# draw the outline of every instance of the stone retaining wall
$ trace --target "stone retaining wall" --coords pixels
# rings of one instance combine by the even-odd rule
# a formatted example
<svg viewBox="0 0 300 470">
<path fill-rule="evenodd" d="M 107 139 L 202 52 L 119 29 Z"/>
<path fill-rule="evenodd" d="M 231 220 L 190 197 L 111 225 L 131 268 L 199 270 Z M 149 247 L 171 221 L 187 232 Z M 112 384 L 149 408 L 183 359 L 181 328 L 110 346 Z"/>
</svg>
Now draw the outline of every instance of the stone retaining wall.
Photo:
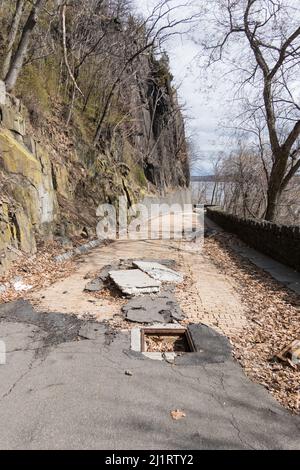
<svg viewBox="0 0 300 470">
<path fill-rule="evenodd" d="M 207 214 L 208 218 L 215 222 L 227 231 L 235 234 L 244 242 L 280 262 L 300 271 L 300 226 L 286 226 L 259 220 L 242 218 L 225 212 L 218 208 L 207 208 Z"/>
</svg>

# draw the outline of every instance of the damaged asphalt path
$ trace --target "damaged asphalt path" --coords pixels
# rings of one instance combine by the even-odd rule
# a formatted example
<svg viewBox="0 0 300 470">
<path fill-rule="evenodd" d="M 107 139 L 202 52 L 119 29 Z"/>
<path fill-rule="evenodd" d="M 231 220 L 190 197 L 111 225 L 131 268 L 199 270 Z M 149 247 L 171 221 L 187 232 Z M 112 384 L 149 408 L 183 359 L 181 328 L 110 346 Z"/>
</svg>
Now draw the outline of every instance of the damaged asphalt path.
<svg viewBox="0 0 300 470">
<path fill-rule="evenodd" d="M 0 306 L 1 339 L 7 343 L 7 364 L 0 366 L 0 412 L 1 418 L 0 449 L 246 449 L 300 449 L 300 420 L 283 409 L 263 388 L 249 381 L 238 364 L 233 361 L 227 340 L 208 328 L 196 329 L 193 333 L 204 349 L 178 358 L 175 365 L 164 362 L 150 360 L 137 353 L 130 353 L 130 332 L 111 334 L 103 324 L 84 322 L 70 315 L 37 313 L 25 300 Z M 177 409 L 183 410 L 187 416 L 179 421 L 172 420 L 170 412 Z"/>
</svg>

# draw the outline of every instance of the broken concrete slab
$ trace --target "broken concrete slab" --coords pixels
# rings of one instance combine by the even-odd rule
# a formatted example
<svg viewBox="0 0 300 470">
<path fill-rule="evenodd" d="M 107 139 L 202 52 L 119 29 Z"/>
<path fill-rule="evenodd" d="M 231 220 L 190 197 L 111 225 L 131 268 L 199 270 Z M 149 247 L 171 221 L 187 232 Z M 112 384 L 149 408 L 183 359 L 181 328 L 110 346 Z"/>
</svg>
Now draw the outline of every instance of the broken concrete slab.
<svg viewBox="0 0 300 470">
<path fill-rule="evenodd" d="M 138 261 L 134 261 L 133 263 L 135 267 L 139 268 L 141 270 L 146 273 L 154 279 L 162 282 L 181 283 L 183 282 L 184 278 L 182 274 L 175 271 L 161 264 L 156 262 Z"/>
<path fill-rule="evenodd" d="M 91 281 L 85 286 L 84 292 L 99 292 L 104 288 L 104 284 L 102 280 L 100 279 L 95 279 Z"/>
<path fill-rule="evenodd" d="M 228 339 L 209 327 L 203 324 L 192 324 L 187 326 L 193 345 L 195 351 L 182 353 L 182 352 L 167 353 L 153 352 L 142 352 L 142 339 L 141 334 L 142 330 L 147 331 L 147 328 L 134 328 L 131 332 L 131 350 L 137 352 L 141 353 L 148 358 L 152 359 L 172 361 L 177 365 L 192 366 L 207 364 L 215 364 L 226 363 L 233 360 L 232 355 L 232 349 Z M 174 329 L 174 334 L 177 328 L 182 329 L 180 324 L 156 324 L 151 326 L 151 330 L 155 328 L 162 330 L 166 329 Z"/>
<path fill-rule="evenodd" d="M 163 293 L 157 296 L 131 299 L 122 309 L 126 316 L 127 320 L 132 322 L 149 324 L 156 323 L 170 323 L 182 320 L 184 316 L 173 294 L 165 290 Z"/>
<path fill-rule="evenodd" d="M 145 273 L 138 269 L 129 270 L 111 271 L 109 274 L 110 278 L 116 285 L 124 295 L 131 296 L 137 296 L 145 294 L 159 293 L 161 285 L 159 281 L 155 280 L 149 276 Z"/>
<path fill-rule="evenodd" d="M 300 274 L 293 269 L 259 252 L 253 248 L 247 246 L 243 243 L 240 244 L 232 244 L 232 249 L 244 258 L 248 259 L 251 262 L 271 275 L 274 279 L 283 284 L 289 289 L 300 295 Z"/>
</svg>

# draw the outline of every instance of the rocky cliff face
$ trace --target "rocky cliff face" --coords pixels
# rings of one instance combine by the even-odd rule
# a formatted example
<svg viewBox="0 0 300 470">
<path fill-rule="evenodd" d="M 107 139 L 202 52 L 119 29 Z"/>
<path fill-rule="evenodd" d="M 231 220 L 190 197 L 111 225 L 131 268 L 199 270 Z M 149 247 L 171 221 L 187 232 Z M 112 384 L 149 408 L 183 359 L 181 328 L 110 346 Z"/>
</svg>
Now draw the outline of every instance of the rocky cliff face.
<svg viewBox="0 0 300 470">
<path fill-rule="evenodd" d="M 142 58 L 137 72 L 123 91 L 127 98 L 129 119 L 114 125 L 106 124 L 103 128 L 99 145 L 95 147 L 83 123 L 75 120 L 70 128 L 66 128 L 62 122 L 61 107 L 59 103 L 54 103 L 50 113 L 37 117 L 27 110 L 19 99 L 5 94 L 2 87 L 0 108 L 0 272 L 5 270 L 20 251 L 30 254 L 35 253 L 40 242 L 55 237 L 71 237 L 75 235 L 89 237 L 95 236 L 97 206 L 103 202 L 115 203 L 119 195 L 126 195 L 129 206 L 149 193 L 166 192 L 174 188 L 185 187 L 189 184 L 189 171 L 183 121 L 171 83 L 170 74 L 163 60 L 157 61 L 150 57 Z"/>
</svg>

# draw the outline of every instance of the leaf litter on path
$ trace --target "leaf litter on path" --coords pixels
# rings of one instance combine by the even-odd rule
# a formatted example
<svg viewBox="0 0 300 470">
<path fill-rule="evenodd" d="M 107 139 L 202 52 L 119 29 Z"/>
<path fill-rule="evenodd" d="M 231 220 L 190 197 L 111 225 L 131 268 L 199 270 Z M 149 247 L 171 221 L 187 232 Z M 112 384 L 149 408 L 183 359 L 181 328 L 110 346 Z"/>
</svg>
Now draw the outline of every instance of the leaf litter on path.
<svg viewBox="0 0 300 470">
<path fill-rule="evenodd" d="M 291 366 L 292 361 L 283 361 L 275 357 L 284 351 L 289 352 L 289 346 L 300 337 L 300 297 L 274 279 L 269 274 L 235 252 L 232 245 L 243 244 L 238 238 L 231 234 L 221 233 L 213 239 L 205 240 L 205 252 L 219 269 L 221 273 L 233 279 L 242 302 L 245 306 L 245 314 L 249 324 L 239 332 L 230 337 L 234 350 L 234 355 L 244 369 L 247 376 L 254 381 L 262 385 L 285 407 L 296 414 L 300 414 L 300 368 Z"/>
</svg>

